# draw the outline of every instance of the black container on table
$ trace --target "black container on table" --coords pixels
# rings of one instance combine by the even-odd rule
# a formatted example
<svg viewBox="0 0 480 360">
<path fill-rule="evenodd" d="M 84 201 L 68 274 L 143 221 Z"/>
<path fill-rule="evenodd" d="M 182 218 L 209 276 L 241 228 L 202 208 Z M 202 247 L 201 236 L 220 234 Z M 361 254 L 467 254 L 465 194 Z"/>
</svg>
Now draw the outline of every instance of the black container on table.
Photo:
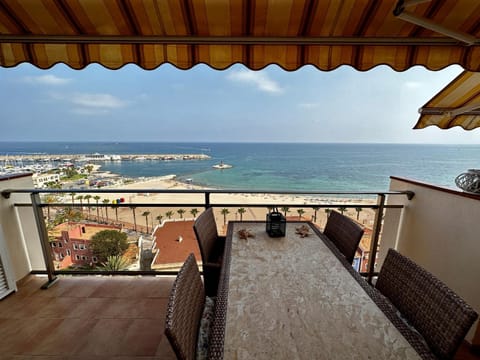
<svg viewBox="0 0 480 360">
<path fill-rule="evenodd" d="M 266 216 L 266 231 L 270 237 L 284 237 L 286 230 L 286 219 L 283 214 L 276 210 L 269 212 Z"/>
</svg>

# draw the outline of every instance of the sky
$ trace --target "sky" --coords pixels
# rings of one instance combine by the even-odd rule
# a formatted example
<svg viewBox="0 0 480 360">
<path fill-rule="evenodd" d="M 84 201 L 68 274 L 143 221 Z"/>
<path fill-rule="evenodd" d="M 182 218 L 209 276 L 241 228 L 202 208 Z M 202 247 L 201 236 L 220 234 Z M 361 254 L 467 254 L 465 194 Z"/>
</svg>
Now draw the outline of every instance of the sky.
<svg viewBox="0 0 480 360">
<path fill-rule="evenodd" d="M 167 64 L 153 70 L 147 71 L 131 64 L 114 71 L 95 64 L 76 71 L 61 63 L 47 70 L 41 70 L 29 64 L 23 64 L 13 68 L 0 68 L 0 119 L 1 126 L 0 141 L 123 141 L 176 142 L 314 142 L 479 144 L 480 130 L 466 131 L 460 128 L 441 130 L 435 127 L 418 130 L 412 129 L 419 117 L 417 110 L 463 70 L 458 66 L 451 66 L 441 71 L 432 72 L 418 66 L 404 72 L 396 72 L 386 66 L 379 66 L 364 73 L 347 66 L 343 66 L 333 71 L 323 72 L 309 65 L 294 72 L 286 72 L 274 64 L 260 71 L 251 71 L 239 63 L 222 72 L 200 64 L 186 72 Z"/>
</svg>

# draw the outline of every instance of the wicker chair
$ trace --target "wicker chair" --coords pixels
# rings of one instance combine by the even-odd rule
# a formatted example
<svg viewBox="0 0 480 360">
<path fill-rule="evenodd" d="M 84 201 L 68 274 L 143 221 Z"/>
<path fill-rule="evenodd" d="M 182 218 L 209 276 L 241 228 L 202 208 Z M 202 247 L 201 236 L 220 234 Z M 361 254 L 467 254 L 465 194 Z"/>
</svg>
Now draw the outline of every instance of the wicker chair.
<svg viewBox="0 0 480 360">
<path fill-rule="evenodd" d="M 190 254 L 178 274 L 172 288 L 167 309 L 165 328 L 165 333 L 178 359 L 185 360 L 196 359 L 197 343 L 199 328 L 205 302 L 205 293 L 201 278 L 194 255 Z"/>
<path fill-rule="evenodd" d="M 218 235 L 217 228 L 212 208 L 207 208 L 196 220 L 193 226 L 200 250 L 202 259 L 202 265 L 206 296 L 216 296 L 220 274 L 220 273 L 225 242 L 225 237 Z"/>
<path fill-rule="evenodd" d="M 349 218 L 333 210 L 332 210 L 328 218 L 324 231 L 324 233 L 334 244 L 345 257 L 349 263 L 352 263 L 359 243 L 363 235 L 364 231 L 359 225 Z"/>
<path fill-rule="evenodd" d="M 468 331 L 478 316 L 472 308 L 441 281 L 411 260 L 392 249 L 389 249 L 375 286 L 396 308 L 406 322 L 421 334 L 433 353 L 440 359 L 452 359 Z"/>
</svg>

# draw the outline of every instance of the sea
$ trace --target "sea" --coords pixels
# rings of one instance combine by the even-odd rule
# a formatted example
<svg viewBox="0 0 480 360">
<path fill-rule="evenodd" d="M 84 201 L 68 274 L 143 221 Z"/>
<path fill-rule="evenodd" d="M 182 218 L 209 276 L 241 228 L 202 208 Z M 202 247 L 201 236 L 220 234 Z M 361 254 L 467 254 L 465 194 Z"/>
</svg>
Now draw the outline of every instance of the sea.
<svg viewBox="0 0 480 360">
<path fill-rule="evenodd" d="M 155 160 L 108 162 L 101 163 L 101 169 L 127 177 L 151 177 L 175 174 L 179 180 L 219 189 L 295 191 L 356 191 L 375 192 L 388 190 L 390 176 L 404 177 L 455 189 L 455 178 L 461 173 L 473 168 L 480 168 L 480 145 L 385 144 L 333 143 L 178 143 L 132 142 L 0 142 L 0 155 L 35 154 L 89 154 L 96 153 L 112 155 L 133 154 L 206 154 L 212 158 L 205 160 L 177 160 L 171 161 Z M 231 169 L 218 170 L 211 167 L 221 162 L 232 165 Z"/>
</svg>

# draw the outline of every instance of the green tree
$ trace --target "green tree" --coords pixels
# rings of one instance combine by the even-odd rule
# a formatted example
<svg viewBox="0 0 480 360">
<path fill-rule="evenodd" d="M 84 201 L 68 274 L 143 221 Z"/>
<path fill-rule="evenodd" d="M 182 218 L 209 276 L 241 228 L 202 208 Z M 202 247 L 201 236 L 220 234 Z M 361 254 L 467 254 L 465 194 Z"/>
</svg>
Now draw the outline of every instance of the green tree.
<svg viewBox="0 0 480 360">
<path fill-rule="evenodd" d="M 90 164 L 88 164 L 84 166 L 84 168 L 88 173 L 90 175 L 94 168 L 94 166 Z"/>
<path fill-rule="evenodd" d="M 99 200 L 102 198 L 98 195 L 95 195 L 93 198 L 95 199 L 97 207 L 96 206 L 97 216 L 97 221 L 100 221 L 99 206 L 98 207 L 99 203 Z"/>
<path fill-rule="evenodd" d="M 230 212 L 229 211 L 227 208 L 223 208 L 221 211 L 222 216 L 223 214 L 224 220 L 224 224 L 225 226 L 227 222 L 226 217 Z"/>
<path fill-rule="evenodd" d="M 313 223 L 314 222 L 318 221 L 317 220 L 317 213 L 320 208 L 317 206 L 313 206 L 315 207 L 312 207 L 314 211 Z"/>
<path fill-rule="evenodd" d="M 183 213 L 184 215 L 185 211 L 184 209 L 178 209 L 177 212 L 179 215 L 181 220 L 183 217 Z"/>
<path fill-rule="evenodd" d="M 72 206 L 74 203 L 74 201 L 76 193 L 74 192 L 73 192 L 69 194 L 71 196 L 72 200 Z"/>
<path fill-rule="evenodd" d="M 107 260 L 109 256 L 120 256 L 127 250 L 128 246 L 127 238 L 127 234 L 116 230 L 103 230 L 93 235 L 90 241 L 90 246 L 94 255 L 97 256 L 100 261 L 103 262 Z"/>
<path fill-rule="evenodd" d="M 132 210 L 134 225 L 134 231 L 137 231 L 136 216 L 136 211 L 135 213 L 136 208 L 135 206 L 132 206 L 128 207 Z"/>
<path fill-rule="evenodd" d="M 299 220 L 301 220 L 303 215 L 305 212 L 305 210 L 301 209 L 297 209 L 297 212 L 299 216 Z"/>
<path fill-rule="evenodd" d="M 363 208 L 359 207 L 356 207 L 355 210 L 357 213 L 356 219 L 357 221 L 359 220 L 360 212 L 363 211 Z"/>
<path fill-rule="evenodd" d="M 346 207 L 339 207 L 338 209 L 341 214 L 343 215 L 344 213 L 345 211 L 346 213 L 347 209 Z"/>
<path fill-rule="evenodd" d="M 173 211 L 168 211 L 164 214 L 169 218 L 167 219 L 171 219 L 173 215 Z"/>
<path fill-rule="evenodd" d="M 195 208 L 194 208 L 190 210 L 190 213 L 193 217 L 195 220 L 197 213 L 198 215 L 199 210 Z"/>
<path fill-rule="evenodd" d="M 163 215 L 159 214 L 160 215 L 156 216 L 156 220 L 158 221 L 159 225 L 160 225 L 163 218 Z"/>
<path fill-rule="evenodd" d="M 82 220 L 83 217 L 81 212 L 77 209 L 70 207 L 64 209 L 63 219 L 66 221 L 71 222 L 78 222 L 78 221 Z"/>
<path fill-rule="evenodd" d="M 281 212 L 282 211 L 284 212 L 284 216 L 287 217 L 287 213 L 290 212 L 290 208 L 286 206 L 284 206 L 281 208 Z"/>
<path fill-rule="evenodd" d="M 150 215 L 150 211 L 146 211 L 142 213 L 142 217 L 143 216 L 145 217 L 146 225 L 146 230 L 147 234 L 149 232 L 148 221 L 148 216 Z"/>
<path fill-rule="evenodd" d="M 240 216 L 240 221 L 243 221 L 243 215 L 246 211 L 246 209 L 242 207 L 242 208 L 237 209 L 237 212 Z"/>
</svg>

